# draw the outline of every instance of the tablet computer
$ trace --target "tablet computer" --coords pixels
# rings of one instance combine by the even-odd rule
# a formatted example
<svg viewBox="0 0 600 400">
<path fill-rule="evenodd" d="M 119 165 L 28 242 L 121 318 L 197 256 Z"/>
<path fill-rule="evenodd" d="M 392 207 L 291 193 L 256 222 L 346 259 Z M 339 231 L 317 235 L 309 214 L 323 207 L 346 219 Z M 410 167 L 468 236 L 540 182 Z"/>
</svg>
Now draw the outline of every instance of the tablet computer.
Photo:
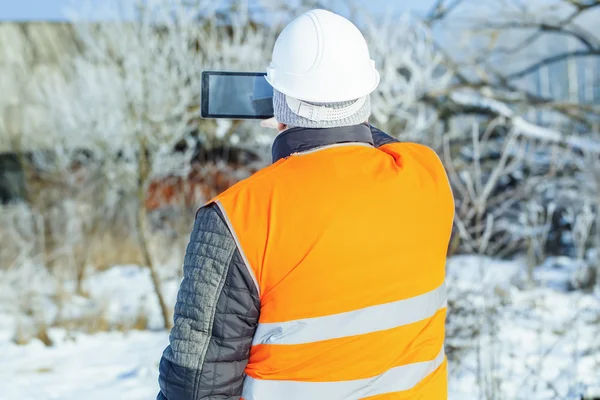
<svg viewBox="0 0 600 400">
<path fill-rule="evenodd" d="M 251 119 L 267 119 L 273 117 L 273 87 L 265 80 L 266 73 L 213 71 L 204 71 L 202 75 L 201 118 Z"/>
</svg>

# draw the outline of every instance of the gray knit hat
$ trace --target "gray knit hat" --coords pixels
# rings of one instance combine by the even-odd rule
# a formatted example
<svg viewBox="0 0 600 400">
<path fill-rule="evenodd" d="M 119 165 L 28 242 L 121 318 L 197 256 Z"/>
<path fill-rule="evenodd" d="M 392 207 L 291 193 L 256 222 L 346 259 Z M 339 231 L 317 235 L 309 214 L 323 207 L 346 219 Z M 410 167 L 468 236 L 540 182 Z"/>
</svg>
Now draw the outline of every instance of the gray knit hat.
<svg viewBox="0 0 600 400">
<path fill-rule="evenodd" d="M 330 120 L 314 121 L 295 114 L 289 107 L 286 101 L 286 96 L 282 93 L 274 89 L 273 99 L 274 115 L 277 121 L 292 127 L 319 128 L 328 128 L 350 126 L 359 124 L 367 121 L 371 113 L 370 95 L 368 96 L 363 106 L 355 113 L 345 118 L 337 120 Z M 310 104 L 337 109 L 349 106 L 356 101 L 351 101 L 332 103 L 325 103 L 305 102 Z"/>
</svg>

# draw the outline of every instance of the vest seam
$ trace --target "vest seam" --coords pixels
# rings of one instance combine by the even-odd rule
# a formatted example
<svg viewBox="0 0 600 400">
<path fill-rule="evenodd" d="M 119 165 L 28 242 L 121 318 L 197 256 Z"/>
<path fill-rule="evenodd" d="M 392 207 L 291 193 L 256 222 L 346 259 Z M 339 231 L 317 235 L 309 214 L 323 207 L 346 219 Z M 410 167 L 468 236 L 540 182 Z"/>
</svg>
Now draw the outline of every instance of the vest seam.
<svg viewBox="0 0 600 400">
<path fill-rule="evenodd" d="M 256 287 L 259 298 L 261 293 L 259 285 L 256 277 L 254 272 L 251 267 L 248 259 L 242 247 L 236 232 L 226 211 L 224 207 L 221 202 L 217 198 L 214 202 L 216 206 L 220 209 L 223 215 L 225 222 L 229 229 L 239 251 L 245 266 L 249 273 Z"/>
<path fill-rule="evenodd" d="M 361 142 L 348 142 L 344 143 L 338 143 L 322 146 L 308 150 L 297 152 L 292 153 L 287 157 L 294 156 L 301 156 L 315 153 L 320 151 L 334 148 L 345 147 L 356 146 L 374 148 L 374 146 L 370 144 Z"/>
</svg>

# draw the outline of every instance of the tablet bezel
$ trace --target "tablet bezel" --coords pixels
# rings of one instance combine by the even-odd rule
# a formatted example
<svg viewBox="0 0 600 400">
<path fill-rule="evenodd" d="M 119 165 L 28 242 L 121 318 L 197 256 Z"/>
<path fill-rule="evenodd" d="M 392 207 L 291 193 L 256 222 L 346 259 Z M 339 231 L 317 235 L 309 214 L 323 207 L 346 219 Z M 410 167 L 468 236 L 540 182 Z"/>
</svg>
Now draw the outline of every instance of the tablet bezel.
<svg viewBox="0 0 600 400">
<path fill-rule="evenodd" d="M 222 71 L 202 71 L 202 78 L 201 101 L 201 118 L 222 119 L 262 119 L 262 120 L 271 118 L 275 115 L 241 115 L 219 114 L 213 114 L 209 113 L 209 95 L 210 89 L 209 80 L 210 76 L 218 75 L 239 76 L 250 76 L 254 77 L 259 76 L 266 76 L 266 73 L 254 72 L 244 72 Z"/>
</svg>

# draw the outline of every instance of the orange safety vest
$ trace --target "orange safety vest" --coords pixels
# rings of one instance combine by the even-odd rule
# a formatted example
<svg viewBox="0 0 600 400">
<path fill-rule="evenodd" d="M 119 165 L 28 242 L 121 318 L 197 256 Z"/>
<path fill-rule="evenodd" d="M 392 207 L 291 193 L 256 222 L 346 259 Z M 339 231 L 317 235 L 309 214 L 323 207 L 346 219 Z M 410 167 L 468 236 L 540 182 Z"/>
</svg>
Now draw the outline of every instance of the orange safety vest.
<svg viewBox="0 0 600 400">
<path fill-rule="evenodd" d="M 446 313 L 445 264 L 454 213 L 453 198 L 445 171 L 437 155 L 428 147 L 411 143 L 394 143 L 375 148 L 362 142 L 333 145 L 286 157 L 232 187 L 214 200 L 221 208 L 259 291 L 261 311 L 246 372 L 243 394 L 244 400 L 328 399 L 447 399 L 447 375 L 444 348 L 444 326 Z"/>
</svg>

